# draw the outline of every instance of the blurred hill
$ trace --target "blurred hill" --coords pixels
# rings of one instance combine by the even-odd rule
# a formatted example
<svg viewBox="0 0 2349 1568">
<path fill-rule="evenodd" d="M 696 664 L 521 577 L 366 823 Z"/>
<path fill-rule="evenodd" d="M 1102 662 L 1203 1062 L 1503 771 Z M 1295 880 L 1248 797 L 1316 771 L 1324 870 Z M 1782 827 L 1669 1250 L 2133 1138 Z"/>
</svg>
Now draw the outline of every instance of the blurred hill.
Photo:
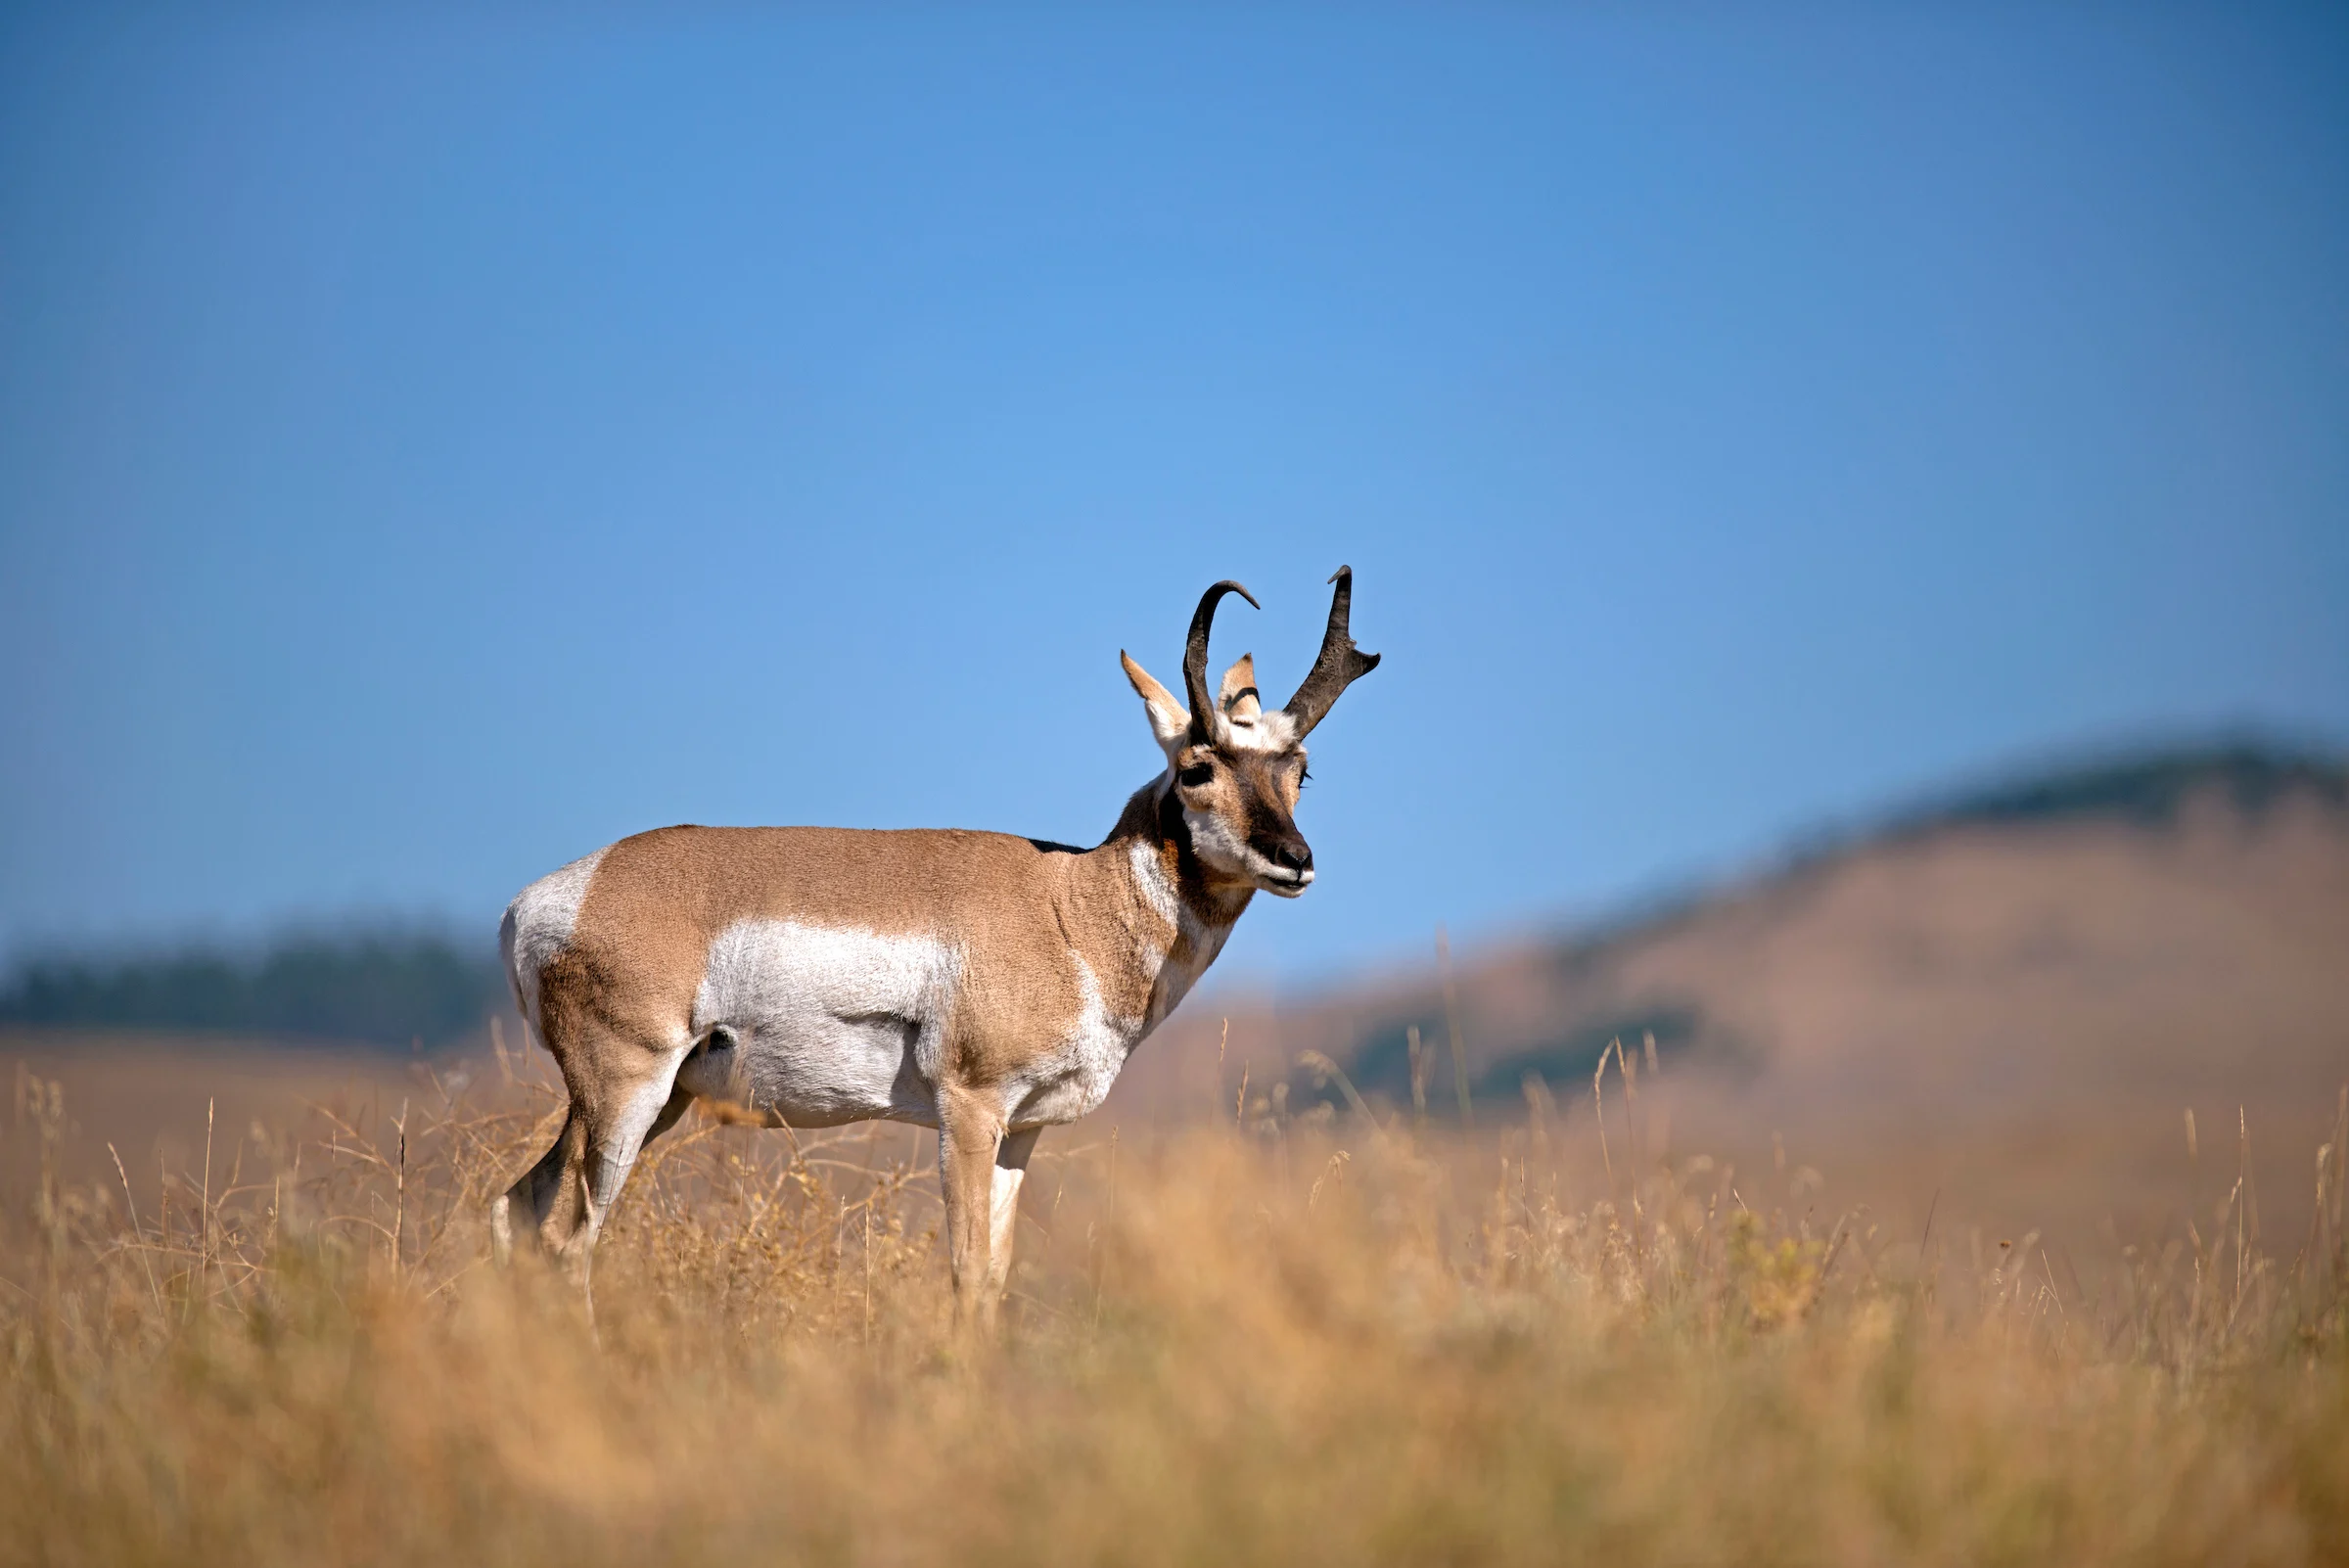
<svg viewBox="0 0 2349 1568">
<path fill-rule="evenodd" d="M 1282 1038 L 1339 1060 L 1361 1091 L 1409 1104 L 1409 1030 L 1443 1055 L 1428 1097 L 1437 1115 L 1457 1103 L 1448 1036 L 1458 1019 L 1472 1098 L 1519 1102 L 1529 1073 L 1559 1088 L 1588 1081 L 1610 1039 L 1745 1073 L 1808 1066 L 1914 1075 L 1925 1061 L 1991 1063 L 2024 1050 L 2111 1068 L 2182 1048 L 2230 1058 L 2349 1049 L 2349 766 L 2327 759 L 2240 746 L 2110 760 L 1999 783 L 1810 847 L 1786 865 L 1741 885 L 1712 889 L 1604 930 L 1531 943 L 1464 962 L 1450 1016 L 1434 970 L 1369 990 L 1352 985 L 1279 1012 Z"/>
<path fill-rule="evenodd" d="M 1450 1009 L 1436 963 L 1290 1002 L 1227 996 L 1174 1022 L 1136 1056 L 1102 1114 L 1152 1119 L 1214 1105 L 1233 1116 L 1241 1078 L 1297 1105 L 1343 1104 L 1343 1089 L 1297 1064 L 1308 1050 L 1335 1060 L 1373 1109 L 1412 1107 L 1410 1032 L 1418 1031 L 1427 1116 L 1456 1122 L 1458 1079 L 1465 1078 L 1477 1123 L 1524 1126 L 1536 1101 L 1588 1119 L 1599 1054 L 1620 1038 L 1639 1068 L 1650 1038 L 1674 1094 L 1678 1145 L 1762 1157 L 1895 1165 L 1913 1176 L 1921 1211 L 1941 1176 L 1957 1175 L 1981 1202 L 2098 1163 L 2099 1179 L 2071 1187 L 2111 1197 L 2137 1169 L 2165 1170 L 2186 1158 L 2181 1112 L 2194 1106 L 2220 1156 L 2232 1162 L 2239 1125 L 2311 1149 L 2349 1071 L 2349 770 L 2337 760 L 2244 746 L 2101 760 L 1960 794 L 1813 847 L 1776 868 L 1605 928 L 1461 956 Z"/>
</svg>

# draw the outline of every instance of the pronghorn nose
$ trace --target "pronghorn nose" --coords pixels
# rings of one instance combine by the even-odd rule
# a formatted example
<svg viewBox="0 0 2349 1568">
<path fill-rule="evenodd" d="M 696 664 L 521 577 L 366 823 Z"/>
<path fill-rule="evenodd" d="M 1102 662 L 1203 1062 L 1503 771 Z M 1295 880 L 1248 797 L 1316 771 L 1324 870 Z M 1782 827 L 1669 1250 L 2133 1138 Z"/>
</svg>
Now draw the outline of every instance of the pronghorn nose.
<svg viewBox="0 0 2349 1568">
<path fill-rule="evenodd" d="M 1313 863 L 1312 851 L 1301 840 L 1279 845 L 1274 853 L 1275 862 L 1286 869 L 1301 873 L 1311 871 Z"/>
</svg>

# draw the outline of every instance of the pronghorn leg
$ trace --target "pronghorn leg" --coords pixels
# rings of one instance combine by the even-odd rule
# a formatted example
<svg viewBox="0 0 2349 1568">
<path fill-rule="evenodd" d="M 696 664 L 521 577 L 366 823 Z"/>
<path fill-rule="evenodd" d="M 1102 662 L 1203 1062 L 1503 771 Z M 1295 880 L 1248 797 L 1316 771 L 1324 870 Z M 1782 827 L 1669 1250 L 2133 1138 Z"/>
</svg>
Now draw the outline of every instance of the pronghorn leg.
<svg viewBox="0 0 2349 1568">
<path fill-rule="evenodd" d="M 518 1231 L 526 1247 L 555 1244 L 555 1238 L 567 1237 L 577 1227 L 582 1186 L 574 1177 L 583 1165 L 580 1153 L 585 1129 L 575 1098 L 554 1143 L 518 1181 L 491 1202 L 490 1221 L 494 1259 L 501 1266 L 511 1263 Z"/>
<path fill-rule="evenodd" d="M 956 1320 L 984 1327 L 992 1320 L 994 1302 L 988 1289 L 996 1164 L 1005 1130 L 1000 1115 L 975 1095 L 945 1087 L 939 1095 L 941 1182 Z"/>
<path fill-rule="evenodd" d="M 695 1096 L 679 1084 L 671 1088 L 668 1101 L 652 1123 L 639 1147 L 639 1152 L 674 1126 L 693 1102 Z"/>
<path fill-rule="evenodd" d="M 587 1289 L 592 1249 L 643 1145 L 677 1119 L 691 1099 L 673 1083 L 683 1050 L 619 1057 L 637 1070 L 633 1075 L 573 1084 L 570 1110 L 553 1147 L 491 1208 L 492 1242 L 501 1261 L 511 1256 L 519 1218 L 525 1235 L 566 1264 L 583 1292 Z"/>
<path fill-rule="evenodd" d="M 991 1175 L 990 1238 L 985 1294 L 990 1308 L 1002 1300 L 1012 1261 L 1019 1196 L 1026 1169 L 1041 1130 L 1040 1127 L 1007 1132 L 998 1145 Z"/>
</svg>

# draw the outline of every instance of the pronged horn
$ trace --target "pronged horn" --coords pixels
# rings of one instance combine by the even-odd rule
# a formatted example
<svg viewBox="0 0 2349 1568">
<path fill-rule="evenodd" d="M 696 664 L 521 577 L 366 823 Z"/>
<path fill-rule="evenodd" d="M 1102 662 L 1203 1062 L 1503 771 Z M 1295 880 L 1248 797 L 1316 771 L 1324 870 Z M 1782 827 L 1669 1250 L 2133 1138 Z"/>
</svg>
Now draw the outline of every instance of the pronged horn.
<svg viewBox="0 0 2349 1568">
<path fill-rule="evenodd" d="M 1218 602 L 1227 593 L 1237 593 L 1254 607 L 1261 608 L 1246 587 L 1228 578 L 1212 585 L 1201 598 L 1190 625 L 1183 664 L 1184 682 L 1190 713 L 1190 739 L 1193 744 L 1211 744 L 1216 707 L 1209 693 L 1206 675 L 1210 629 Z"/>
<path fill-rule="evenodd" d="M 1347 686 L 1378 666 L 1381 655 L 1360 653 L 1350 635 L 1350 616 L 1353 574 L 1349 566 L 1341 566 L 1329 580 L 1336 585 L 1322 645 L 1313 667 L 1284 709 L 1293 717 L 1299 739 L 1314 728 Z"/>
</svg>

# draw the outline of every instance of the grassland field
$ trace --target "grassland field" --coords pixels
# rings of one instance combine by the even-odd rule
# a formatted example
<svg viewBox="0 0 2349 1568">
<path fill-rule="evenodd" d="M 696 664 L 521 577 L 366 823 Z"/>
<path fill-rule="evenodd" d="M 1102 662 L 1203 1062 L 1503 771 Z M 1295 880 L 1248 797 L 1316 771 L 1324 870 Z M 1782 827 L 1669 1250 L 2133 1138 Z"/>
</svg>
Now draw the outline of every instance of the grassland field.
<svg viewBox="0 0 2349 1568">
<path fill-rule="evenodd" d="M 1597 1098 L 1489 1108 L 1467 1133 L 1400 1114 L 1287 1117 L 1261 1097 L 1224 1115 L 1093 1120 L 1046 1136 L 1030 1180 L 1002 1335 L 975 1343 L 950 1324 L 928 1134 L 891 1126 L 782 1134 L 693 1115 L 642 1161 L 595 1261 L 592 1325 L 577 1296 L 540 1269 L 489 1268 L 481 1211 L 548 1137 L 558 1099 L 542 1061 L 71 1049 L 38 1038 L 15 1043 L 0 1254 L 0 1560 L 31 1563 L 1203 1562 L 2310 1563 L 2349 1561 L 2349 1272 L 2341 1159 L 2349 1101 L 2323 1106 L 2323 1147 L 2244 1149 L 2232 1124 L 2175 1142 L 2181 1201 L 2158 1228 L 2002 1234 L 1940 1204 L 1879 1203 L 1802 1144 L 1735 1165 L 1688 1142 L 1703 1090 L 1629 1052 Z"/>
</svg>

